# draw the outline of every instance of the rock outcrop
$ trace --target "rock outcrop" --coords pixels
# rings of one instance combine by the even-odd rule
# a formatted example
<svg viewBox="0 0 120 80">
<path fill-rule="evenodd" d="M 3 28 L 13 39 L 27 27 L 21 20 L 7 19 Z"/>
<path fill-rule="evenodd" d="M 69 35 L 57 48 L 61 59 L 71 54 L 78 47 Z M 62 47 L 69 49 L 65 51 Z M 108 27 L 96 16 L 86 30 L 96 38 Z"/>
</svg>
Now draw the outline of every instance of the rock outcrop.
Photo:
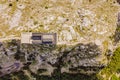
<svg viewBox="0 0 120 80">
<path fill-rule="evenodd" d="M 87 74 L 92 74 L 97 72 L 104 67 L 105 64 L 101 64 L 102 58 L 101 61 L 98 61 L 97 58 L 98 57 L 102 55 L 102 53 L 98 46 L 92 43 L 86 44 L 82 44 L 82 43 L 70 48 L 71 47 L 66 47 L 64 46 L 60 47 L 53 45 L 46 45 L 28 44 L 20 44 L 20 41 L 12 40 L 12 41 L 1 43 L 0 50 L 1 57 L 4 57 L 4 59 L 10 58 L 9 59 L 6 63 L 6 64 L 13 61 L 19 61 L 24 64 L 30 63 L 32 64 L 28 65 L 30 69 L 33 73 L 38 73 L 38 71 L 43 70 L 41 73 L 38 74 L 45 75 L 51 75 L 51 73 L 53 73 L 55 69 L 59 69 L 62 74 L 62 72 L 73 73 L 80 73 L 84 74 L 89 73 Z M 3 59 L 0 64 L 2 67 L 2 64 L 5 64 L 5 62 Z M 44 72 L 43 68 L 44 69 L 46 70 Z"/>
<path fill-rule="evenodd" d="M 90 73 L 97 72 L 99 70 L 104 67 L 104 65 L 100 63 L 100 62 L 96 60 L 96 57 L 99 57 L 101 54 L 102 53 L 98 47 L 98 46 L 92 43 L 88 43 L 90 44 L 81 44 L 77 45 L 74 49 L 69 52 L 66 57 L 63 58 L 63 62 L 65 66 L 63 67 L 70 70 L 68 71 L 71 72 L 75 72 Z M 64 72 L 63 70 L 62 72 Z"/>
</svg>

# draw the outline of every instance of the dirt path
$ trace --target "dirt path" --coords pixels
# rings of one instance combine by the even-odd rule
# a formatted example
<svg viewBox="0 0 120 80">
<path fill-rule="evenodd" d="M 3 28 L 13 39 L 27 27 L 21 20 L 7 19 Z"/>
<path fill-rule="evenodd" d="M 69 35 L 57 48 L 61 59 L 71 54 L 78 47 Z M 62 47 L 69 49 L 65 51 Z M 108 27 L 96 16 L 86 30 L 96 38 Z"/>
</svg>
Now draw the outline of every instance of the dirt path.
<svg viewBox="0 0 120 80">
<path fill-rule="evenodd" d="M 2 42 L 6 40 L 18 39 L 20 40 L 20 37 L 11 37 L 7 38 L 0 38 L 0 42 Z"/>
</svg>

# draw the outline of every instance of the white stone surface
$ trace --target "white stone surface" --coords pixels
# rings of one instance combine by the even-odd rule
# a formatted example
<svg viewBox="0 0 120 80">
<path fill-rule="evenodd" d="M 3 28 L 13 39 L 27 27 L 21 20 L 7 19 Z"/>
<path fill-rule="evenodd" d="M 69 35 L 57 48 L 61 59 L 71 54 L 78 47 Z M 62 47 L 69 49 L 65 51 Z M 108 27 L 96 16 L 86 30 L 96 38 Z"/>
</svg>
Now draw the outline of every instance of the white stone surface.
<svg viewBox="0 0 120 80">
<path fill-rule="evenodd" d="M 4 11 L 7 7 L 8 6 L 4 4 L 0 4 L 0 13 Z"/>
<path fill-rule="evenodd" d="M 31 41 L 30 40 L 30 39 L 32 35 L 32 33 L 21 33 L 21 43 L 28 43 L 29 44 L 33 42 Z"/>
<path fill-rule="evenodd" d="M 17 7 L 20 9 L 24 9 L 26 6 L 23 4 L 17 4 Z"/>
<path fill-rule="evenodd" d="M 10 28 L 11 29 L 18 26 L 22 15 L 22 12 L 20 10 L 16 10 L 13 16 L 9 22 Z"/>
<path fill-rule="evenodd" d="M 101 41 L 97 39 L 95 40 L 95 44 L 99 46 L 102 45 L 102 41 Z"/>
<path fill-rule="evenodd" d="M 82 26 L 87 27 L 91 24 L 91 22 L 89 18 L 85 17 L 84 19 L 83 17 L 83 21 Z"/>
</svg>

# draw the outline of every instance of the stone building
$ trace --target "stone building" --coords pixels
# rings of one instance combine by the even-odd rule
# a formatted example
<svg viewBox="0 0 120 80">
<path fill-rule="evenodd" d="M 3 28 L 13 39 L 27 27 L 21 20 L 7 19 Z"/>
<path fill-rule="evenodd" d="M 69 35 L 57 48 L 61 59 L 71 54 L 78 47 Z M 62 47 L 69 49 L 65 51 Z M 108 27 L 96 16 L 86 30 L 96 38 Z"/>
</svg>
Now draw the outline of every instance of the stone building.
<svg viewBox="0 0 120 80">
<path fill-rule="evenodd" d="M 21 43 L 35 44 L 56 44 L 56 33 L 22 33 L 21 36 Z"/>
</svg>

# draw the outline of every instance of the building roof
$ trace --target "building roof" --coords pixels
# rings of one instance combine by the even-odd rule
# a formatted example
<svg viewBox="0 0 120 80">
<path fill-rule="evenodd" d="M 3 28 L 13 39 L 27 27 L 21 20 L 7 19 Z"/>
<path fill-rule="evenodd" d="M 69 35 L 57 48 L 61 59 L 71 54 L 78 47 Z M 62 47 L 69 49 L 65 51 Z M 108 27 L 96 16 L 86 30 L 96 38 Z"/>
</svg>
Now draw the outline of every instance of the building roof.
<svg viewBox="0 0 120 80">
<path fill-rule="evenodd" d="M 22 33 L 21 36 L 21 43 L 35 44 L 56 44 L 56 33 Z"/>
</svg>

